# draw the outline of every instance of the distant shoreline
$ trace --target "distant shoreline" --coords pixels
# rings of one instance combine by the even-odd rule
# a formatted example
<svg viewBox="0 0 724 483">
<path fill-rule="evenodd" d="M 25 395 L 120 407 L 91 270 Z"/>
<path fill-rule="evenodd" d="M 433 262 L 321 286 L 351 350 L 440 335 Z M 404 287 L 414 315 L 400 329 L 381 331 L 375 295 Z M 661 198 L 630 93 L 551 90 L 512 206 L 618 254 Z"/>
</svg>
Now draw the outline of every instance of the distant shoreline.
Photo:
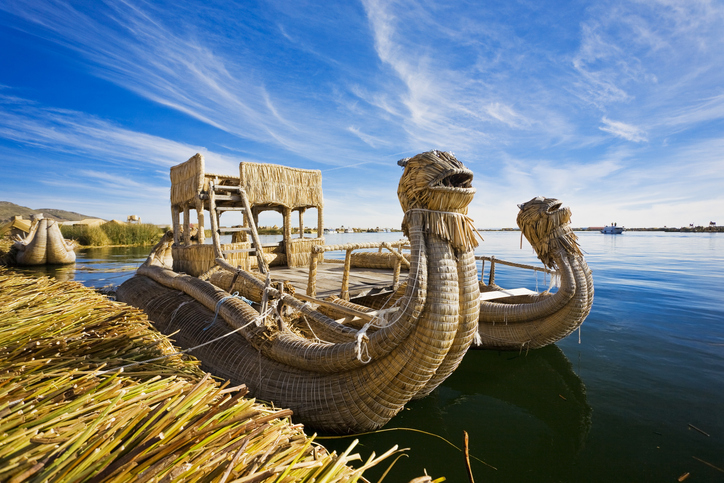
<svg viewBox="0 0 724 483">
<path fill-rule="evenodd" d="M 697 233 L 724 233 L 724 226 L 708 227 L 698 226 L 700 227 L 683 227 L 679 228 L 669 227 L 639 228 L 624 228 L 624 231 L 664 232 L 674 232 Z M 517 228 L 479 228 L 478 232 L 489 231 L 513 231 L 518 232 L 521 230 Z M 599 232 L 601 228 L 593 228 L 579 227 L 577 228 L 572 228 L 573 231 L 584 232 Z"/>
</svg>

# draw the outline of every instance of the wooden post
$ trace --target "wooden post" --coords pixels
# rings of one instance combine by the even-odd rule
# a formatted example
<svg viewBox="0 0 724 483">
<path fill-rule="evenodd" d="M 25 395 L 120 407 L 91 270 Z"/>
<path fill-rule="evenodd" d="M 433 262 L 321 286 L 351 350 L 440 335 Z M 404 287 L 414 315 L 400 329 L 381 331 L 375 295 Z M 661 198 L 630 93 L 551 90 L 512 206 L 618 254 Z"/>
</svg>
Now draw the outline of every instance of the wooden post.
<svg viewBox="0 0 724 483">
<path fill-rule="evenodd" d="M 212 235 L 213 244 L 214 246 L 215 258 L 224 258 L 222 253 L 221 253 L 218 224 L 218 218 L 216 217 L 215 196 L 214 184 L 213 180 L 210 184 L 209 195 L 209 206 Z"/>
<path fill-rule="evenodd" d="M 318 213 L 318 219 L 317 226 L 318 224 L 317 233 L 317 238 L 322 238 L 324 234 L 323 219 L 323 205 L 322 207 L 321 205 L 317 207 Z"/>
<path fill-rule="evenodd" d="M 349 301 L 349 278 L 351 266 L 351 259 L 352 249 L 347 249 L 345 258 L 344 267 L 344 271 L 342 281 L 342 285 L 340 297 L 344 300 Z"/>
<path fill-rule="evenodd" d="M 318 260 L 318 253 L 312 251 L 310 259 L 310 265 L 308 279 L 307 295 L 311 297 L 316 297 L 316 279 Z"/>
<path fill-rule="evenodd" d="M 190 208 L 188 203 L 184 203 L 184 210 L 183 233 L 183 242 L 186 246 L 190 245 L 190 219 L 189 221 L 190 213 Z"/>
<path fill-rule="evenodd" d="M 172 205 L 172 217 L 174 244 L 179 244 L 180 224 L 180 211 L 178 205 Z"/>
<path fill-rule="evenodd" d="M 494 256 L 491 256 L 491 262 L 489 272 L 489 276 L 488 285 L 492 286 L 495 282 L 494 283 L 495 277 L 495 260 Z"/>
<path fill-rule="evenodd" d="M 204 206 L 202 200 L 196 200 L 196 208 L 198 221 L 197 244 L 204 244 L 205 238 L 204 213 Z"/>
<path fill-rule="evenodd" d="M 292 236 L 291 217 L 291 209 L 287 207 L 283 207 L 283 212 L 282 210 L 283 218 L 283 235 L 285 244 L 289 244 Z"/>
<path fill-rule="evenodd" d="M 299 222 L 300 238 L 304 238 L 304 223 L 303 219 L 304 217 L 305 208 L 300 208 L 299 211 Z"/>
<path fill-rule="evenodd" d="M 400 274 L 401 270 L 401 266 L 402 262 L 399 258 L 395 260 L 395 263 L 393 275 L 393 289 L 397 289 L 399 285 Z"/>
</svg>

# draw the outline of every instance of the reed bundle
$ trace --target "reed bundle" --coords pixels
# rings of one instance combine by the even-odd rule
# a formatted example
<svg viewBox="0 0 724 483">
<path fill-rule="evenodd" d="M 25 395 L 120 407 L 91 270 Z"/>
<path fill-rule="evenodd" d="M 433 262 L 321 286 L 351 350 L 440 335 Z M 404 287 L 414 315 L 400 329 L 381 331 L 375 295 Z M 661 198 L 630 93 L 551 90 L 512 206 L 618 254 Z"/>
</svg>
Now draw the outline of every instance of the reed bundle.
<svg viewBox="0 0 724 483">
<path fill-rule="evenodd" d="M 329 453 L 289 420 L 292 411 L 270 408 L 245 397 L 246 389 L 219 383 L 198 368 L 197 361 L 180 356 L 167 338 L 153 330 L 142 311 L 112 301 L 76 283 L 23 277 L 0 269 L 0 435 L 0 481 L 82 481 L 97 482 L 126 481 L 303 482 L 336 482 L 359 481 L 364 471 L 396 451 L 396 447 L 376 459 L 374 454 L 357 470 L 347 464 L 360 456 L 351 454 L 355 442 L 343 454 Z M 162 355 L 169 356 L 155 362 L 128 367 L 129 363 L 157 358 Z"/>
</svg>

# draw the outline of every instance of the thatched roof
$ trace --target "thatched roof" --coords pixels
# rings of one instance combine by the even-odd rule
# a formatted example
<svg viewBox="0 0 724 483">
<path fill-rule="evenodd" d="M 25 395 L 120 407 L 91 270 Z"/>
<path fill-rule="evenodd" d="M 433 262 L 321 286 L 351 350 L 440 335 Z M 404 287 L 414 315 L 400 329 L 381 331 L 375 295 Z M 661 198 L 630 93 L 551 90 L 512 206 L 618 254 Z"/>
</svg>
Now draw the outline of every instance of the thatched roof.
<svg viewBox="0 0 724 483">
<path fill-rule="evenodd" d="M 195 199 L 196 195 L 201 192 L 204 182 L 204 159 L 202 155 L 198 153 L 185 162 L 170 168 L 170 176 L 172 184 L 170 196 L 172 205 L 176 205 L 185 203 Z"/>
<path fill-rule="evenodd" d="M 103 219 L 93 218 L 88 218 L 90 219 L 85 219 L 83 220 L 70 223 L 64 223 L 64 225 L 85 226 L 99 226 L 107 222 Z"/>
<path fill-rule="evenodd" d="M 319 207 L 323 207 L 322 180 L 321 171 L 293 168 L 271 164 L 247 162 L 243 162 L 239 164 L 241 185 L 246 190 L 251 206 L 281 206 L 293 209 Z"/>
</svg>

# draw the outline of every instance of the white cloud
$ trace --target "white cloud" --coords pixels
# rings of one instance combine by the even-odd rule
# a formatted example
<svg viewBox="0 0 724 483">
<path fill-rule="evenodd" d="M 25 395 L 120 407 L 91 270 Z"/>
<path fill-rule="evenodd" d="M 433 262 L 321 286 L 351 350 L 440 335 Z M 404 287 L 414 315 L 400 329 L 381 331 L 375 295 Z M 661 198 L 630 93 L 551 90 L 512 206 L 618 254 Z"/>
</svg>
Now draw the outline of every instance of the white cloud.
<svg viewBox="0 0 724 483">
<path fill-rule="evenodd" d="M 617 121 L 613 121 L 604 116 L 601 121 L 605 125 L 598 128 L 602 131 L 607 132 L 615 136 L 634 142 L 647 142 L 646 134 L 643 130 L 632 125 Z"/>
</svg>

